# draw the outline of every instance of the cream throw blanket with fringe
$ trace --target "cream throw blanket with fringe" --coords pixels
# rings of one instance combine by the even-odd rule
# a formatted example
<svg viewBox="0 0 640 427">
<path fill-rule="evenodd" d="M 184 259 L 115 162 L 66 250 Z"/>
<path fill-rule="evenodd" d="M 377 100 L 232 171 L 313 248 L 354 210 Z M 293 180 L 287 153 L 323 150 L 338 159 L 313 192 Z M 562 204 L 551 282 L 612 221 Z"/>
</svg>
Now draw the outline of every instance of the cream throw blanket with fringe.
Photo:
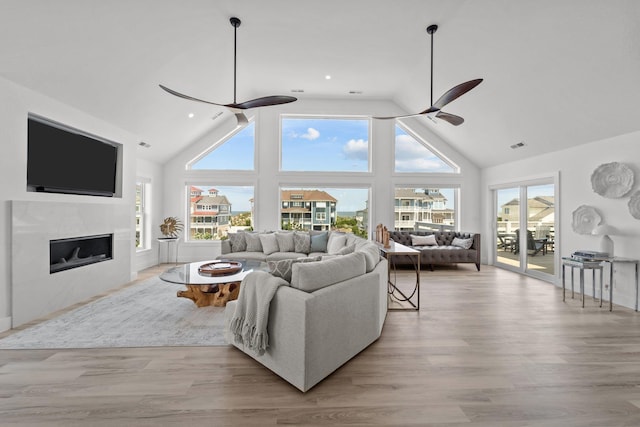
<svg viewBox="0 0 640 427">
<path fill-rule="evenodd" d="M 267 272 L 261 271 L 256 271 L 246 275 L 242 282 L 234 314 L 231 320 L 230 330 L 233 334 L 236 343 L 241 343 L 258 355 L 263 355 L 269 344 L 267 329 L 270 303 L 277 290 L 280 286 L 289 286 L 288 282 Z"/>
</svg>

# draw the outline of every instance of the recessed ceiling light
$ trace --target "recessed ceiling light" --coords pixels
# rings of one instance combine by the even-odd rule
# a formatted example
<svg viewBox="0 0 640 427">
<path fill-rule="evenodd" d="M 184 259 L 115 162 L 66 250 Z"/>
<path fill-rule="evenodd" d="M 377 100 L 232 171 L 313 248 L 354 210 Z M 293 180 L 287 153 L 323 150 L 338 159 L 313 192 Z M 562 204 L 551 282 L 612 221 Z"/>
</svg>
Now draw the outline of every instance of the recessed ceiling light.
<svg viewBox="0 0 640 427">
<path fill-rule="evenodd" d="M 193 118 L 194 117 L 194 113 L 189 113 L 188 116 L 189 118 Z"/>
<path fill-rule="evenodd" d="M 325 75 L 325 79 L 328 80 L 332 79 L 331 78 L 331 75 Z"/>
</svg>

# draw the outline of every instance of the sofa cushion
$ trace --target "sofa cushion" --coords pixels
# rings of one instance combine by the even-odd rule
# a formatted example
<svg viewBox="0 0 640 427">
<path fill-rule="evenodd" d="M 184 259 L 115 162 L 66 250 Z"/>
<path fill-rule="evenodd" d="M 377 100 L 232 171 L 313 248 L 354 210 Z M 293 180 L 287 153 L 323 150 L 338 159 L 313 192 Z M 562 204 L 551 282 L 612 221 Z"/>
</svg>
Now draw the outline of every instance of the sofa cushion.
<svg viewBox="0 0 640 427">
<path fill-rule="evenodd" d="M 380 260 L 380 250 L 376 244 L 372 242 L 362 239 L 364 241 L 356 243 L 355 251 L 363 253 L 365 255 L 366 265 L 366 272 L 370 272 L 373 271 Z"/>
<path fill-rule="evenodd" d="M 336 253 L 335 255 L 346 255 L 354 252 L 355 250 L 356 245 L 357 244 L 353 243 L 351 245 L 345 246 L 337 252 Z"/>
<path fill-rule="evenodd" d="M 311 234 L 310 238 L 311 238 L 310 252 L 327 252 L 328 232 L 324 232 L 316 233 Z"/>
<path fill-rule="evenodd" d="M 258 233 L 245 233 L 245 238 L 247 246 L 246 251 L 249 252 L 263 252 L 263 250 L 259 235 Z"/>
<path fill-rule="evenodd" d="M 411 234 L 410 236 L 411 238 L 412 246 L 429 246 L 438 245 L 435 235 L 431 234 L 431 235 L 420 236 Z"/>
<path fill-rule="evenodd" d="M 365 274 L 366 267 L 365 254 L 358 252 L 347 255 L 333 258 L 319 262 L 301 263 L 296 263 L 292 265 L 292 273 L 291 286 L 298 289 L 310 292 Z"/>
<path fill-rule="evenodd" d="M 220 255 L 217 259 L 232 260 L 249 260 L 266 261 L 266 255 L 262 251 L 256 252 L 242 251 L 244 252 L 233 252 Z"/>
<path fill-rule="evenodd" d="M 268 255 L 265 255 L 266 259 L 266 261 L 276 261 L 288 259 L 292 259 L 301 258 L 309 256 L 309 255 L 304 253 L 290 252 L 275 252 Z"/>
<path fill-rule="evenodd" d="M 262 247 L 263 252 L 267 255 L 274 253 L 279 251 L 278 242 L 275 233 L 259 233 L 259 237 Z"/>
<path fill-rule="evenodd" d="M 241 232 L 235 233 L 228 233 L 228 239 L 231 246 L 231 252 L 241 252 L 246 251 L 247 245 L 245 235 L 247 233 Z"/>
<path fill-rule="evenodd" d="M 327 248 L 327 253 L 332 254 L 337 254 L 341 249 L 345 247 L 347 238 L 345 234 L 341 234 L 336 232 L 332 232 L 328 237 Z"/>
<path fill-rule="evenodd" d="M 304 257 L 300 258 L 292 259 L 287 259 L 276 261 L 266 261 L 269 268 L 269 272 L 273 275 L 282 278 L 288 282 L 291 282 L 292 276 L 292 268 L 293 264 L 297 263 L 301 263 L 316 262 L 322 259 L 319 257 Z"/>
<path fill-rule="evenodd" d="M 307 254 L 312 251 L 310 250 L 311 244 L 310 234 L 307 232 L 297 231 L 293 231 L 294 245 L 294 251 L 298 253 L 303 253 Z"/>
<path fill-rule="evenodd" d="M 456 237 L 452 239 L 451 245 L 454 246 L 460 247 L 464 249 L 470 249 L 473 243 L 473 238 L 467 239 L 463 239 Z"/>
<path fill-rule="evenodd" d="M 275 235 L 277 241 L 278 247 L 280 252 L 295 252 L 295 245 L 293 232 L 276 232 Z"/>
</svg>

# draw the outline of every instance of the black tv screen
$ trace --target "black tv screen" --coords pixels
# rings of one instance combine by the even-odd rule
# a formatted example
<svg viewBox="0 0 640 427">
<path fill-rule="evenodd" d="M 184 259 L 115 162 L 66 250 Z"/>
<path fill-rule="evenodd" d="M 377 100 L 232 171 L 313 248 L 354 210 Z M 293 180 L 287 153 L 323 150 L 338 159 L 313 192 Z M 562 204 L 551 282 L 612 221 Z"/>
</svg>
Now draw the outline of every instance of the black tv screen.
<svg viewBox="0 0 640 427">
<path fill-rule="evenodd" d="M 62 128 L 50 123 L 29 117 L 28 124 L 27 186 L 30 191 L 35 191 L 106 196 L 113 197 L 116 191 L 116 183 L 118 148 L 112 144 L 86 135 L 68 128 Z"/>
</svg>

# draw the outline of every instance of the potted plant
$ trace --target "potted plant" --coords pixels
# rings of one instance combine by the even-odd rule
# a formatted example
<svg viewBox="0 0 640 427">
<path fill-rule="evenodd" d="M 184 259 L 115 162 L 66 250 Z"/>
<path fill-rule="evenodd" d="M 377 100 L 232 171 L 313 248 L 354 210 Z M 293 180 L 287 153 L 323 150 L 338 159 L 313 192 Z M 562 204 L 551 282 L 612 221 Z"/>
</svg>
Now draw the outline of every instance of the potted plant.
<svg viewBox="0 0 640 427">
<path fill-rule="evenodd" d="M 181 221 L 176 217 L 168 217 L 163 220 L 163 223 L 159 226 L 161 231 L 163 235 L 162 239 L 177 239 L 180 233 L 183 229 L 183 225 Z"/>
</svg>

